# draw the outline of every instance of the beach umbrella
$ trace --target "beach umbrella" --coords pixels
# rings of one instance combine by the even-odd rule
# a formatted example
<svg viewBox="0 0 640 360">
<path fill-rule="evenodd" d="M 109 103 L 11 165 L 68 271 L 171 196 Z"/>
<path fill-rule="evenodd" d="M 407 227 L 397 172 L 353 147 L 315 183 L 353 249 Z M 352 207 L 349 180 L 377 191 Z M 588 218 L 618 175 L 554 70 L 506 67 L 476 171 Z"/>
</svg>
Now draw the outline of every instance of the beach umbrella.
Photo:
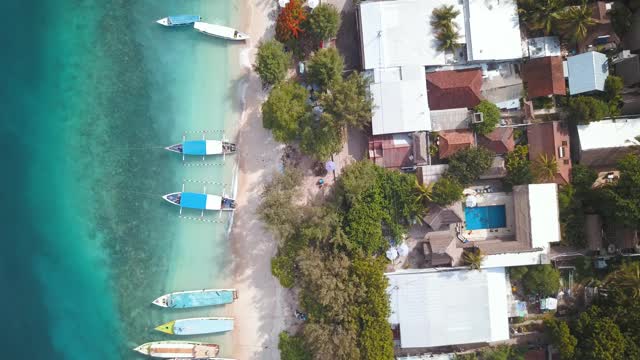
<svg viewBox="0 0 640 360">
<path fill-rule="evenodd" d="M 402 243 L 401 245 L 397 247 L 397 251 L 399 255 L 399 256 L 404 257 L 408 255 L 409 253 L 409 248 L 406 243 Z"/>
<path fill-rule="evenodd" d="M 398 256 L 398 252 L 395 248 L 391 248 L 386 251 L 386 256 L 390 261 L 394 261 Z"/>
<path fill-rule="evenodd" d="M 279 6 L 284 8 L 289 2 L 291 0 L 278 0 L 278 2 Z"/>
<path fill-rule="evenodd" d="M 335 162 L 331 161 L 327 161 L 325 165 L 325 169 L 330 172 L 335 171 L 336 167 L 336 166 Z"/>
<path fill-rule="evenodd" d="M 307 3 L 308 6 L 312 9 L 316 8 L 320 3 L 320 0 L 308 0 Z"/>
<path fill-rule="evenodd" d="M 466 207 L 473 207 L 477 206 L 477 200 L 476 196 L 472 195 L 468 196 L 467 195 L 466 202 Z"/>
</svg>

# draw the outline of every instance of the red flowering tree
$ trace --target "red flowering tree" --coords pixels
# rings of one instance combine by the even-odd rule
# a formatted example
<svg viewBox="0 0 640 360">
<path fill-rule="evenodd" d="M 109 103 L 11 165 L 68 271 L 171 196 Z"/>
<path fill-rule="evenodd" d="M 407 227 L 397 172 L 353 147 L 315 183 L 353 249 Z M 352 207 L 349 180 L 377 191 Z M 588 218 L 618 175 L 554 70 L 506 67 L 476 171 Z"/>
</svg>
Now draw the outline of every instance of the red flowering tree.
<svg viewBox="0 0 640 360">
<path fill-rule="evenodd" d="M 276 38 L 281 42 L 285 43 L 293 38 L 297 39 L 302 32 L 302 24 L 306 17 L 306 12 L 302 5 L 301 0 L 291 0 L 278 15 L 276 27 Z"/>
</svg>

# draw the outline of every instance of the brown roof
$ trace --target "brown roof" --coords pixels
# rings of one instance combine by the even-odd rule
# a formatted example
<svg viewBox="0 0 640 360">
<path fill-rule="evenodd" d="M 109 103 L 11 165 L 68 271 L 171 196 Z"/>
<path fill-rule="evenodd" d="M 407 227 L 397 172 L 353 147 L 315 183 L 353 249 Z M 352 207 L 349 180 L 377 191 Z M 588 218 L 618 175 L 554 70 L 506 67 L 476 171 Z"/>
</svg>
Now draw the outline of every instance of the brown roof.
<svg viewBox="0 0 640 360">
<path fill-rule="evenodd" d="M 426 77 L 427 81 L 427 91 L 429 106 L 431 110 L 438 110 L 458 108 L 474 108 L 481 100 L 482 72 L 478 69 L 468 69 L 464 70 L 440 71 L 427 73 Z"/>
<path fill-rule="evenodd" d="M 505 154 L 513 150 L 515 146 L 515 143 L 513 135 L 513 128 L 509 127 L 499 127 L 495 129 L 495 130 L 488 134 L 483 136 L 479 136 L 478 141 L 479 145 L 484 147 L 492 151 L 497 154 Z"/>
<path fill-rule="evenodd" d="M 544 154 L 555 157 L 557 162 L 558 170 L 555 181 L 558 184 L 565 184 L 569 183 L 570 179 L 571 162 L 570 157 L 569 134 L 567 128 L 557 121 L 534 124 L 527 127 L 527 135 L 529 146 L 529 160 L 534 161 Z"/>
<path fill-rule="evenodd" d="M 413 161 L 411 157 L 413 153 L 412 148 L 412 142 L 409 136 L 405 136 L 407 140 L 406 142 L 397 142 L 393 135 L 378 135 L 370 137 L 369 142 L 369 158 L 375 163 L 386 168 L 395 168 L 408 167 L 413 165 Z"/>
<path fill-rule="evenodd" d="M 470 147 L 471 145 L 475 143 L 473 133 L 470 129 L 466 129 L 464 130 L 459 130 L 443 131 L 439 133 L 439 154 L 440 158 L 446 158 L 452 155 L 458 151 L 462 149 Z"/>
<path fill-rule="evenodd" d="M 592 18 L 598 22 L 601 23 L 610 23 L 610 18 L 608 14 L 607 15 L 606 2 L 604 1 L 597 1 L 591 4 L 592 10 Z"/>
<path fill-rule="evenodd" d="M 561 56 L 552 56 L 547 57 L 531 59 L 522 65 L 522 77 L 527 87 L 527 93 L 529 98 L 533 98 L 551 95 L 566 95 L 566 88 L 563 70 L 563 62 Z"/>
</svg>

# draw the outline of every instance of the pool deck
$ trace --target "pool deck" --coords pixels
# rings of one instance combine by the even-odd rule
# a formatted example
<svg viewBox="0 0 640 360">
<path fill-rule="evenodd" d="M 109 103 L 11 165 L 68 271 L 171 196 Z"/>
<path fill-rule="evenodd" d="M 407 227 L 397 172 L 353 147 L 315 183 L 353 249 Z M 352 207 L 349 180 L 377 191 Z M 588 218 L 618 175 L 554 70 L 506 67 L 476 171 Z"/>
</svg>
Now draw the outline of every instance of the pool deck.
<svg viewBox="0 0 640 360">
<path fill-rule="evenodd" d="M 470 241 L 480 241 L 499 238 L 505 240 L 509 240 L 505 238 L 515 238 L 515 222 L 514 201 L 511 193 L 498 192 L 494 193 L 476 193 L 477 205 L 479 207 L 490 206 L 497 206 L 504 205 L 505 207 L 506 227 L 494 229 L 484 229 L 468 230 L 463 226 L 461 234 Z"/>
</svg>

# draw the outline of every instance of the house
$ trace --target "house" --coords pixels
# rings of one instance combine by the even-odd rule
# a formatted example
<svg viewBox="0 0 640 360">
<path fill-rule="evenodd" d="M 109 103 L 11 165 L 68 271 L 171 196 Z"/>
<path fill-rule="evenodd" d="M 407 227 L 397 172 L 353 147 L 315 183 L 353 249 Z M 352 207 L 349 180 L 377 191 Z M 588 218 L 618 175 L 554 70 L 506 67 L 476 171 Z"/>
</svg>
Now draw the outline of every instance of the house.
<svg viewBox="0 0 640 360">
<path fill-rule="evenodd" d="M 443 159 L 447 158 L 454 154 L 459 150 L 471 147 L 475 144 L 475 139 L 473 131 L 469 129 L 463 130 L 452 130 L 440 132 L 438 136 L 439 146 L 439 157 Z"/>
<path fill-rule="evenodd" d="M 377 135 L 370 138 L 368 146 L 368 153 L 369 159 L 380 166 L 387 168 L 394 168 L 399 169 L 413 166 L 414 162 L 413 151 L 413 140 L 410 134 L 395 134 L 393 135 Z"/>
<path fill-rule="evenodd" d="M 493 152 L 497 154 L 505 154 L 514 150 L 515 146 L 514 136 L 513 138 L 514 130 L 512 127 L 498 127 L 493 131 L 486 135 L 478 137 L 478 145 L 484 147 Z"/>
<path fill-rule="evenodd" d="M 632 86 L 640 82 L 640 57 L 636 54 L 631 54 L 629 50 L 625 50 L 613 58 L 612 63 L 614 66 L 616 75 L 622 78 L 623 82 L 626 87 Z"/>
<path fill-rule="evenodd" d="M 429 106 L 430 110 L 439 110 L 463 108 L 473 108 L 480 103 L 483 98 L 480 92 L 482 85 L 482 71 L 479 69 L 465 69 L 463 70 L 439 71 L 431 72 L 426 75 Z"/>
<path fill-rule="evenodd" d="M 456 214 L 461 212 L 463 221 L 458 223 L 452 223 L 455 219 L 451 216 L 442 217 L 441 222 L 433 222 L 439 229 L 426 235 L 424 241 L 429 244 L 432 239 L 437 240 L 430 248 L 443 249 L 451 260 L 450 266 L 456 267 L 464 265 L 460 252 L 456 253 L 451 246 L 460 249 L 477 247 L 486 255 L 481 268 L 505 267 L 543 264 L 548 263 L 549 245 L 560 241 L 560 227 L 556 183 L 548 184 L 532 184 L 515 186 L 512 192 L 479 193 L 472 189 L 465 189 L 466 201 L 473 199 L 463 210 L 457 211 L 458 203 L 449 208 Z"/>
<path fill-rule="evenodd" d="M 640 116 L 635 117 L 619 118 L 592 122 L 587 125 L 577 125 L 580 154 L 579 155 L 579 163 L 588 166 L 601 170 L 614 169 L 618 160 L 625 155 L 636 151 L 640 145 Z"/>
<path fill-rule="evenodd" d="M 374 69 L 368 73 L 373 77 L 370 90 L 375 106 L 372 119 L 372 131 L 373 135 L 389 134 L 422 131 L 431 131 L 430 115 L 428 106 L 425 74 L 424 67 L 414 65 L 395 68 Z"/>
<path fill-rule="evenodd" d="M 611 3 L 607 3 L 603 1 L 596 1 L 590 4 L 592 11 L 592 18 L 595 22 L 594 26 L 589 27 L 585 38 L 579 41 L 578 46 L 578 51 L 583 52 L 590 51 L 596 48 L 615 49 L 620 42 L 620 40 L 613 28 L 608 11 L 611 10 Z"/>
<path fill-rule="evenodd" d="M 468 60 L 473 62 L 509 60 L 519 59 L 523 57 L 522 43 L 516 0 L 464 0 L 465 19 L 465 24 L 467 28 L 465 32 L 467 53 Z"/>
<path fill-rule="evenodd" d="M 559 38 L 555 36 L 544 36 L 546 37 L 531 38 L 527 39 L 527 54 L 529 58 L 533 59 L 542 57 L 561 56 L 561 48 Z"/>
<path fill-rule="evenodd" d="M 593 51 L 568 57 L 567 62 L 567 68 L 569 83 L 569 91 L 571 95 L 586 93 L 593 91 L 603 91 L 605 82 L 609 74 L 607 56 L 598 52 Z"/>
<path fill-rule="evenodd" d="M 460 130 L 467 129 L 470 127 L 473 115 L 473 111 L 466 108 L 454 108 L 456 109 L 436 110 L 431 110 L 430 115 L 432 131 L 455 130 Z"/>
<path fill-rule="evenodd" d="M 527 91 L 527 97 L 531 99 L 533 98 L 554 95 L 566 95 L 566 88 L 563 67 L 563 59 L 559 56 L 550 56 L 531 59 L 522 65 L 522 75 Z"/>
<path fill-rule="evenodd" d="M 566 124 L 556 121 L 533 124 L 527 127 L 527 133 L 529 153 L 529 160 L 534 161 L 540 158 L 543 154 L 556 159 L 557 167 L 557 172 L 555 176 L 554 182 L 561 185 L 570 183 L 571 162 L 569 140 L 569 132 Z"/>
<path fill-rule="evenodd" d="M 483 80 L 481 90 L 482 96 L 487 100 L 495 104 L 501 109 L 515 109 L 520 108 L 520 100 L 524 89 L 522 79 L 520 75 L 520 61 L 511 61 L 509 62 L 497 62 L 482 64 L 482 68 Z"/>
<path fill-rule="evenodd" d="M 408 270 L 385 274 L 390 282 L 387 291 L 389 295 L 391 311 L 389 321 L 399 341 L 400 349 L 425 348 L 465 344 L 491 343 L 509 339 L 508 308 L 507 298 L 509 291 L 504 267 L 480 271 L 460 270 L 439 271 L 427 270 Z"/>
</svg>

